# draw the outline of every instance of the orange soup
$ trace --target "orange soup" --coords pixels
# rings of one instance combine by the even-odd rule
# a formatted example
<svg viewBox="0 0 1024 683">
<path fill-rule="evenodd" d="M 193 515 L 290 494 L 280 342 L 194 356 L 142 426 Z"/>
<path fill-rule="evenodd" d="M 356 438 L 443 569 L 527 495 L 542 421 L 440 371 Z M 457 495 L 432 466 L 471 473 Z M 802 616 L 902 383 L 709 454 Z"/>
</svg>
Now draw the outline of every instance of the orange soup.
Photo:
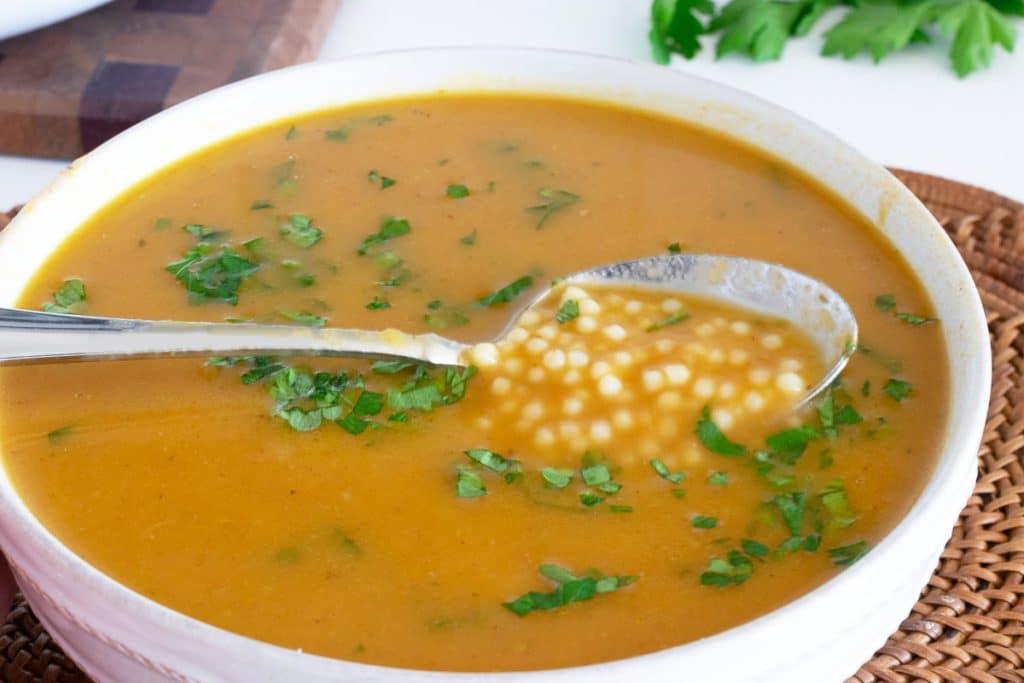
<svg viewBox="0 0 1024 683">
<path fill-rule="evenodd" d="M 10 367 L 0 370 L 0 433 L 5 467 L 33 513 L 76 554 L 135 591 L 209 624 L 289 648 L 374 664 L 449 671 L 526 670 L 594 663 L 678 645 L 752 620 L 815 588 L 864 556 L 908 511 L 934 468 L 948 399 L 945 348 L 926 295 L 900 256 L 845 204 L 784 164 L 725 139 L 641 112 L 574 100 L 480 95 L 389 101 L 315 114 L 248 132 L 145 179 L 92 218 L 43 267 L 21 297 L 21 306 L 73 313 L 158 319 L 260 322 L 433 332 L 474 343 L 469 367 L 277 357 L 183 358 Z M 648 290 L 558 286 L 497 343 L 492 341 L 544 288 L 573 271 L 619 260 L 677 252 L 735 255 L 779 263 L 826 282 L 848 301 L 859 320 L 861 343 L 840 379 L 806 410 L 795 405 L 823 371 L 817 352 L 800 330 L 746 312 Z"/>
</svg>

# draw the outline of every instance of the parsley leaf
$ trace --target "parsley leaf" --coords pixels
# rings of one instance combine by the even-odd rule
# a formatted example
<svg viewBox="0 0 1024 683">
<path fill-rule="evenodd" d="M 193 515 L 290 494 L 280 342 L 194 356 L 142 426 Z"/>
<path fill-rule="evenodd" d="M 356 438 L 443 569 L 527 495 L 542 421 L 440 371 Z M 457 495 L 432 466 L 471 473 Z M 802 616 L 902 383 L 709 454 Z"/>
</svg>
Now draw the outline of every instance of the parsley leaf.
<svg viewBox="0 0 1024 683">
<path fill-rule="evenodd" d="M 574 472 L 569 469 L 545 467 L 541 471 L 541 475 L 545 482 L 545 486 L 556 489 L 562 489 L 568 486 L 571 482 L 574 476 Z"/>
<path fill-rule="evenodd" d="M 376 295 L 374 295 L 373 299 L 368 303 L 366 304 L 365 308 L 368 310 L 377 310 L 390 308 L 391 306 L 390 302 Z"/>
<path fill-rule="evenodd" d="M 681 311 L 677 311 L 653 323 L 646 328 L 646 333 L 654 332 L 679 323 L 684 321 L 690 317 L 688 313 Z"/>
<path fill-rule="evenodd" d="M 475 228 L 474 230 L 460 238 L 460 243 L 465 246 L 472 246 L 476 243 L 477 231 Z"/>
<path fill-rule="evenodd" d="M 564 190 L 559 190 L 544 188 L 538 191 L 538 195 L 544 201 L 536 205 L 528 207 L 526 210 L 532 213 L 538 213 L 540 217 L 536 225 L 538 229 L 542 228 L 547 221 L 556 213 L 576 203 L 580 198 L 578 195 Z"/>
<path fill-rule="evenodd" d="M 710 15 L 714 13 L 714 6 L 710 0 L 653 0 L 651 7 L 651 27 L 648 35 L 654 61 L 661 64 L 669 63 L 671 53 L 678 53 L 689 59 L 695 56 L 700 50 L 699 36 L 705 32 L 703 21 L 696 14 Z"/>
<path fill-rule="evenodd" d="M 681 483 L 685 478 L 685 473 L 681 472 L 672 473 L 666 465 L 660 459 L 653 459 L 648 462 L 660 477 L 676 484 Z"/>
<path fill-rule="evenodd" d="M 308 249 L 318 243 L 322 237 L 322 230 L 314 226 L 312 219 L 307 216 L 300 214 L 292 214 L 288 216 L 288 222 L 280 227 L 280 234 L 287 240 L 300 247 Z"/>
<path fill-rule="evenodd" d="M 702 411 L 701 416 L 696 425 L 696 434 L 704 446 L 711 452 L 730 457 L 742 456 L 747 453 L 746 447 L 728 440 L 711 419 L 709 407 L 705 406 Z"/>
<path fill-rule="evenodd" d="M 799 537 L 801 533 L 805 508 L 805 493 L 799 491 L 781 494 L 777 494 L 771 501 L 778 508 L 789 531 L 792 537 Z"/>
<path fill-rule="evenodd" d="M 950 55 L 953 67 L 958 76 L 963 77 L 990 64 L 992 49 L 995 45 L 1001 45 L 1008 53 L 1013 51 L 1015 39 L 1015 31 L 994 4 L 978 0 L 961 0 L 957 2 L 938 4 L 937 24 L 940 30 L 953 38 Z M 1021 13 L 1018 7 L 1017 14 Z"/>
<path fill-rule="evenodd" d="M 706 480 L 709 485 L 722 486 L 729 484 L 729 477 L 727 473 L 719 471 L 711 473 Z"/>
<path fill-rule="evenodd" d="M 897 312 L 895 317 L 913 326 L 919 326 L 931 323 L 938 322 L 938 318 L 921 316 L 907 312 Z"/>
<path fill-rule="evenodd" d="M 802 456 L 809 442 L 819 436 L 816 430 L 805 426 L 785 430 L 771 435 L 766 438 L 766 443 L 771 450 L 779 455 L 788 464 L 793 464 Z"/>
<path fill-rule="evenodd" d="M 740 550 L 732 549 L 727 555 L 726 559 L 714 558 L 710 562 L 707 570 L 701 574 L 700 581 L 702 585 L 721 587 L 741 584 L 751 576 L 754 568 L 750 559 Z"/>
<path fill-rule="evenodd" d="M 896 304 L 896 300 L 892 294 L 885 294 L 875 297 L 874 304 L 877 309 L 884 312 L 888 312 L 895 308 Z"/>
<path fill-rule="evenodd" d="M 449 184 L 447 187 L 446 193 L 449 198 L 458 199 L 464 198 L 470 196 L 470 191 L 467 186 L 459 184 Z"/>
<path fill-rule="evenodd" d="M 629 585 L 637 580 L 637 576 L 595 576 L 577 577 L 567 570 L 556 565 L 544 564 L 539 569 L 541 574 L 558 585 L 552 592 L 544 593 L 531 591 L 509 602 L 503 603 L 504 607 L 522 618 L 534 611 L 556 609 L 572 603 L 589 600 L 602 593 L 609 593 Z"/>
<path fill-rule="evenodd" d="M 382 221 L 378 232 L 368 236 L 357 250 L 357 254 L 365 255 L 371 246 L 408 234 L 411 230 L 411 226 L 407 220 L 395 217 L 385 217 Z"/>
<path fill-rule="evenodd" d="M 385 176 L 380 175 L 376 170 L 371 170 L 368 174 L 369 181 L 375 184 L 379 183 L 382 190 L 391 187 L 397 183 L 395 179 Z"/>
<path fill-rule="evenodd" d="M 876 63 L 891 52 L 904 48 L 919 29 L 927 23 L 932 9 L 932 2 L 928 0 L 922 2 L 865 2 L 854 6 L 841 21 L 826 32 L 822 54 L 826 56 L 839 55 L 848 59 L 863 51 L 870 53 Z"/>
<path fill-rule="evenodd" d="M 859 541 L 848 545 L 831 549 L 827 551 L 830 559 L 838 566 L 850 566 L 864 556 L 870 549 L 867 543 L 863 541 Z"/>
<path fill-rule="evenodd" d="M 223 247 L 218 251 L 209 242 L 201 242 L 191 249 L 180 259 L 168 265 L 165 269 L 181 282 L 193 300 L 199 302 L 218 300 L 234 305 L 238 303 L 238 291 L 244 278 L 253 274 L 260 268 L 259 264 L 249 261 L 236 251 L 228 247 Z"/>
<path fill-rule="evenodd" d="M 307 312 L 287 311 L 280 311 L 281 315 L 299 324 L 314 327 L 322 327 L 327 323 L 327 318 L 321 317 Z"/>
<path fill-rule="evenodd" d="M 580 313 L 578 301 L 572 299 L 568 299 L 563 302 L 554 317 L 556 321 L 561 324 L 568 322 L 578 317 Z"/>
<path fill-rule="evenodd" d="M 482 306 L 491 306 L 500 303 L 505 303 L 509 302 L 521 293 L 533 285 L 533 278 L 530 276 L 523 276 L 494 292 L 478 299 L 478 304 Z"/>
<path fill-rule="evenodd" d="M 457 471 L 456 492 L 458 497 L 469 498 L 478 497 L 486 495 L 487 491 L 481 476 L 476 472 L 468 468 L 460 467 Z"/>
<path fill-rule="evenodd" d="M 889 378 L 882 388 L 886 394 L 898 402 L 902 402 L 912 391 L 912 383 L 894 378 Z"/>
<path fill-rule="evenodd" d="M 54 303 L 45 303 L 42 309 L 47 312 L 66 314 L 78 309 L 86 300 L 86 291 L 84 282 L 81 279 L 74 278 L 63 281 L 63 283 L 53 295 Z"/>
<path fill-rule="evenodd" d="M 783 2 L 776 0 L 731 0 L 710 23 L 708 32 L 723 31 L 716 47 L 716 55 L 720 57 L 732 52 L 744 54 L 758 62 L 778 59 L 781 55 L 786 42 L 804 13 L 808 10 L 810 2 Z"/>
<path fill-rule="evenodd" d="M 68 425 L 52 430 L 47 433 L 47 439 L 51 446 L 55 446 L 63 441 L 73 433 L 73 426 Z"/>
<path fill-rule="evenodd" d="M 691 518 L 690 522 L 692 527 L 700 529 L 712 529 L 718 527 L 718 518 L 701 515 L 696 515 Z"/>
<path fill-rule="evenodd" d="M 667 249 L 670 254 L 681 254 L 682 248 L 679 242 L 674 242 L 667 245 Z"/>
</svg>

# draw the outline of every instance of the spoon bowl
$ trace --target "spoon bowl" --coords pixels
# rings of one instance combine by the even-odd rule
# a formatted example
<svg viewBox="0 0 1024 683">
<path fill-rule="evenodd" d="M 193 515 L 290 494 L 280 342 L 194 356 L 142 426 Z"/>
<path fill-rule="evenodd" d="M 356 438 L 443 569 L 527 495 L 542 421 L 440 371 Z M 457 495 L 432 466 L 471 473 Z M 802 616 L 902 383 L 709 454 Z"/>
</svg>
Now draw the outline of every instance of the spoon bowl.
<svg viewBox="0 0 1024 683">
<path fill-rule="evenodd" d="M 0 363 L 44 363 L 201 355 L 294 355 L 347 357 L 380 360 L 416 360 L 438 365 L 467 366 L 466 352 L 473 346 L 434 334 L 409 334 L 391 328 L 379 331 L 244 323 L 201 323 L 96 317 L 0 308 Z M 857 343 L 857 322 L 847 303 L 833 290 L 819 281 L 779 265 L 751 259 L 713 255 L 672 254 L 614 263 L 574 273 L 558 282 L 576 285 L 625 286 L 677 293 L 710 300 L 788 322 L 807 333 L 820 349 L 826 372 L 801 401 L 802 406 L 826 389 L 841 372 Z M 551 292 L 550 286 L 524 306 L 495 341 L 500 341 L 517 323 L 519 316 Z"/>
</svg>

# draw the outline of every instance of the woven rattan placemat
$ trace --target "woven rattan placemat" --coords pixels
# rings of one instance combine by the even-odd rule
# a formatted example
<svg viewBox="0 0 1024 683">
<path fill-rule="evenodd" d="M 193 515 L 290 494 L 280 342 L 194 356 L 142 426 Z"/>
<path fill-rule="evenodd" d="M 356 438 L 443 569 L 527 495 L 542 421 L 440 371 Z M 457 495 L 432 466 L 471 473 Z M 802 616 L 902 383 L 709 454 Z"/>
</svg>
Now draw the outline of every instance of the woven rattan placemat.
<svg viewBox="0 0 1024 683">
<path fill-rule="evenodd" d="M 896 171 L 897 175 L 923 200 L 953 239 L 974 275 L 986 308 L 993 349 L 993 389 L 988 421 L 979 455 L 979 479 L 972 496 L 965 507 L 933 575 L 910 614 L 870 660 L 845 683 L 912 682 L 1024 683 L 1024 430 L 1024 205 L 984 190 L 922 174 Z M 88 681 L 47 634 L 20 596 L 0 630 L 0 677 L 7 683 L 84 683 Z M 0 227 L 7 222 L 0 213 Z"/>
</svg>

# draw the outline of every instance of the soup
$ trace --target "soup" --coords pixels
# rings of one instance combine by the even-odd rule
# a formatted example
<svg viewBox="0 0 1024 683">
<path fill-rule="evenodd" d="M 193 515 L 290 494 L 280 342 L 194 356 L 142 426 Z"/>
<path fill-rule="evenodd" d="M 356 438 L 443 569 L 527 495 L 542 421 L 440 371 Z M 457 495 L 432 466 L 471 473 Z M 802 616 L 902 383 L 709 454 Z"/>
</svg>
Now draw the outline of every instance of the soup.
<svg viewBox="0 0 1024 683">
<path fill-rule="evenodd" d="M 867 553 L 911 507 L 933 468 L 948 404 L 945 348 L 926 296 L 903 260 L 845 205 L 775 159 L 671 120 L 585 101 L 479 95 L 382 102 L 312 115 L 238 136 L 143 181 L 94 217 L 48 261 L 22 296 L 21 306 L 87 314 L 189 320 L 270 322 L 435 332 L 475 344 L 469 368 L 272 357 L 183 358 L 2 368 L 0 422 L 5 467 L 32 512 L 72 550 L 126 586 L 199 620 L 284 647 L 375 664 L 451 671 L 524 670 L 584 664 L 641 654 L 707 636 L 763 615 L 820 585 Z M 820 360 L 799 330 L 705 302 L 629 290 L 558 289 L 523 318 L 506 345 L 486 346 L 546 285 L 575 270 L 613 261 L 674 252 L 730 254 L 777 262 L 827 282 L 852 305 L 862 341 L 839 381 L 806 411 L 792 408 L 820 372 Z"/>
</svg>

